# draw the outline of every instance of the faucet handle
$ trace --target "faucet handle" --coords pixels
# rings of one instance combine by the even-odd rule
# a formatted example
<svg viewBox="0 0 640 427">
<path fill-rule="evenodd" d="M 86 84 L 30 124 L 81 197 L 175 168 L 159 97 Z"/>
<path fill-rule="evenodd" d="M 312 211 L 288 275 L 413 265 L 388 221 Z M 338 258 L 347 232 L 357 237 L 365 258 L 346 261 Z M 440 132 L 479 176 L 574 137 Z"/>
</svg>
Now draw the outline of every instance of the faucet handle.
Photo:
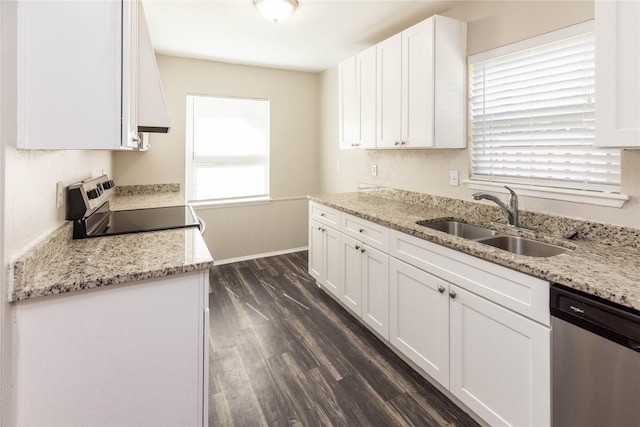
<svg viewBox="0 0 640 427">
<path fill-rule="evenodd" d="M 511 196 L 516 196 L 517 198 L 517 196 L 514 190 L 513 190 L 509 187 L 508 186 L 504 186 L 504 188 L 505 188 L 509 191 Z"/>
<path fill-rule="evenodd" d="M 508 201 L 508 206 L 512 208 L 517 210 L 518 206 L 518 197 L 514 190 L 507 186 L 504 186 L 510 193 Z"/>
</svg>

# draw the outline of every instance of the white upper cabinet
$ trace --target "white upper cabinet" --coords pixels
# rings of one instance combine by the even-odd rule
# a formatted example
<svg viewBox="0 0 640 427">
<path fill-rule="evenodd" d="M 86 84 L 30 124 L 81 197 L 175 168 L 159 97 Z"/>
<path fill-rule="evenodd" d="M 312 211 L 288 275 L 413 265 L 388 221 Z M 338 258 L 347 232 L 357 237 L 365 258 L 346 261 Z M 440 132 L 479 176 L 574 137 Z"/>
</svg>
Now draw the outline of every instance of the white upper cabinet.
<svg viewBox="0 0 640 427">
<path fill-rule="evenodd" d="M 135 0 L 53 1 L 36 2 L 24 0 L 18 3 L 18 147 L 25 149 L 136 149 L 141 147 L 140 131 L 168 131 L 171 125 L 165 106 L 154 56 L 141 3 Z"/>
<path fill-rule="evenodd" d="M 397 34 L 377 45 L 377 130 L 376 147 L 381 148 L 398 146 L 401 142 L 401 114 L 402 102 L 401 93 L 402 63 L 402 34 Z"/>
<path fill-rule="evenodd" d="M 375 148 L 376 140 L 376 47 L 372 46 L 356 56 L 356 101 L 359 124 L 359 136 L 358 147 L 363 148 Z"/>
<path fill-rule="evenodd" d="M 354 55 L 338 64 L 339 84 L 339 148 L 345 149 L 348 148 L 355 148 L 358 141 L 358 135 L 357 128 L 358 124 L 356 102 L 356 59 Z"/>
<path fill-rule="evenodd" d="M 595 5 L 596 52 L 596 145 L 603 147 L 640 148 L 640 1 L 626 1 L 596 0 Z"/>
<path fill-rule="evenodd" d="M 462 148 L 466 146 L 465 130 L 466 80 L 466 23 L 441 16 L 433 16 L 340 63 L 338 67 L 339 75 L 339 148 L 351 148 Z"/>
<path fill-rule="evenodd" d="M 375 148 L 376 127 L 376 49 L 374 46 L 348 59 L 339 63 L 339 148 L 343 149 L 360 148 Z"/>
<path fill-rule="evenodd" d="M 466 23 L 441 16 L 433 16 L 382 42 L 377 45 L 377 148 L 465 148 L 465 131 Z"/>
</svg>

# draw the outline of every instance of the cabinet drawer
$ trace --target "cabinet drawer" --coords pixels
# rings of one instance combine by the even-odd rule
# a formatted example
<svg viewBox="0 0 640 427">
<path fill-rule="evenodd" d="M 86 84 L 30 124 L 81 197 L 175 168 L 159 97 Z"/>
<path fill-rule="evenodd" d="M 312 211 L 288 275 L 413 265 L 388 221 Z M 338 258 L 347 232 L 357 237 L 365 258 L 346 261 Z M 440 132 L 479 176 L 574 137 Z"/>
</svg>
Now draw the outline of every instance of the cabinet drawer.
<svg viewBox="0 0 640 427">
<path fill-rule="evenodd" d="M 339 230 L 340 224 L 340 219 L 341 213 L 337 210 L 315 202 L 309 201 L 309 217 L 323 224 L 334 228 Z"/>
<path fill-rule="evenodd" d="M 390 255 L 457 285 L 544 325 L 550 326 L 549 302 L 549 283 L 545 281 L 437 244 L 393 230 L 391 230 L 390 239 Z"/>
<path fill-rule="evenodd" d="M 341 232 L 359 241 L 384 252 L 388 252 L 389 246 L 389 228 L 371 222 L 349 214 L 343 213 L 341 220 Z"/>
</svg>

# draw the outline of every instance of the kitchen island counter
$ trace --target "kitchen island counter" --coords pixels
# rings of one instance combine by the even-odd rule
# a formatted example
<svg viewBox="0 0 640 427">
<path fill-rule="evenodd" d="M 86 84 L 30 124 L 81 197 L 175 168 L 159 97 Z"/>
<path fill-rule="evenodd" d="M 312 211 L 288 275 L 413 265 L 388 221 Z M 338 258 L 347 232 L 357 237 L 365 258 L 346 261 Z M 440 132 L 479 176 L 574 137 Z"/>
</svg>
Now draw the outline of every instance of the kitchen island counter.
<svg viewBox="0 0 640 427">
<path fill-rule="evenodd" d="M 498 224 L 493 221 L 504 221 L 503 214 L 492 206 L 476 203 L 396 190 L 379 191 L 313 195 L 308 199 L 382 225 L 542 279 L 582 291 L 636 310 L 640 310 L 640 241 L 639 230 L 630 229 L 520 211 L 523 223 L 536 231 L 521 230 Z M 483 225 L 508 234 L 514 234 L 561 246 L 569 250 L 562 254 L 548 257 L 534 257 L 518 255 L 477 242 L 415 224 L 419 220 L 435 221 L 453 219 Z M 568 228 L 578 230 L 578 241 L 561 238 Z"/>
</svg>

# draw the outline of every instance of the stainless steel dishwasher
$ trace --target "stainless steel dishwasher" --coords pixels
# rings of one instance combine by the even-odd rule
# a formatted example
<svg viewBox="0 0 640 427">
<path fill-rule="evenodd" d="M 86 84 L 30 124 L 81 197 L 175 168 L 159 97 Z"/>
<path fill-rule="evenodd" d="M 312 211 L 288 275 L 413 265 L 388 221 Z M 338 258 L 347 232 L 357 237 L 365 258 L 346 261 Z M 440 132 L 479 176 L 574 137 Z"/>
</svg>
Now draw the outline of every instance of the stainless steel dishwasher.
<svg viewBox="0 0 640 427">
<path fill-rule="evenodd" d="M 552 318 L 552 397 L 553 427 L 619 426 L 624 427 L 640 426 L 640 313 L 593 296 L 557 285 L 551 285 L 550 307 Z"/>
</svg>

